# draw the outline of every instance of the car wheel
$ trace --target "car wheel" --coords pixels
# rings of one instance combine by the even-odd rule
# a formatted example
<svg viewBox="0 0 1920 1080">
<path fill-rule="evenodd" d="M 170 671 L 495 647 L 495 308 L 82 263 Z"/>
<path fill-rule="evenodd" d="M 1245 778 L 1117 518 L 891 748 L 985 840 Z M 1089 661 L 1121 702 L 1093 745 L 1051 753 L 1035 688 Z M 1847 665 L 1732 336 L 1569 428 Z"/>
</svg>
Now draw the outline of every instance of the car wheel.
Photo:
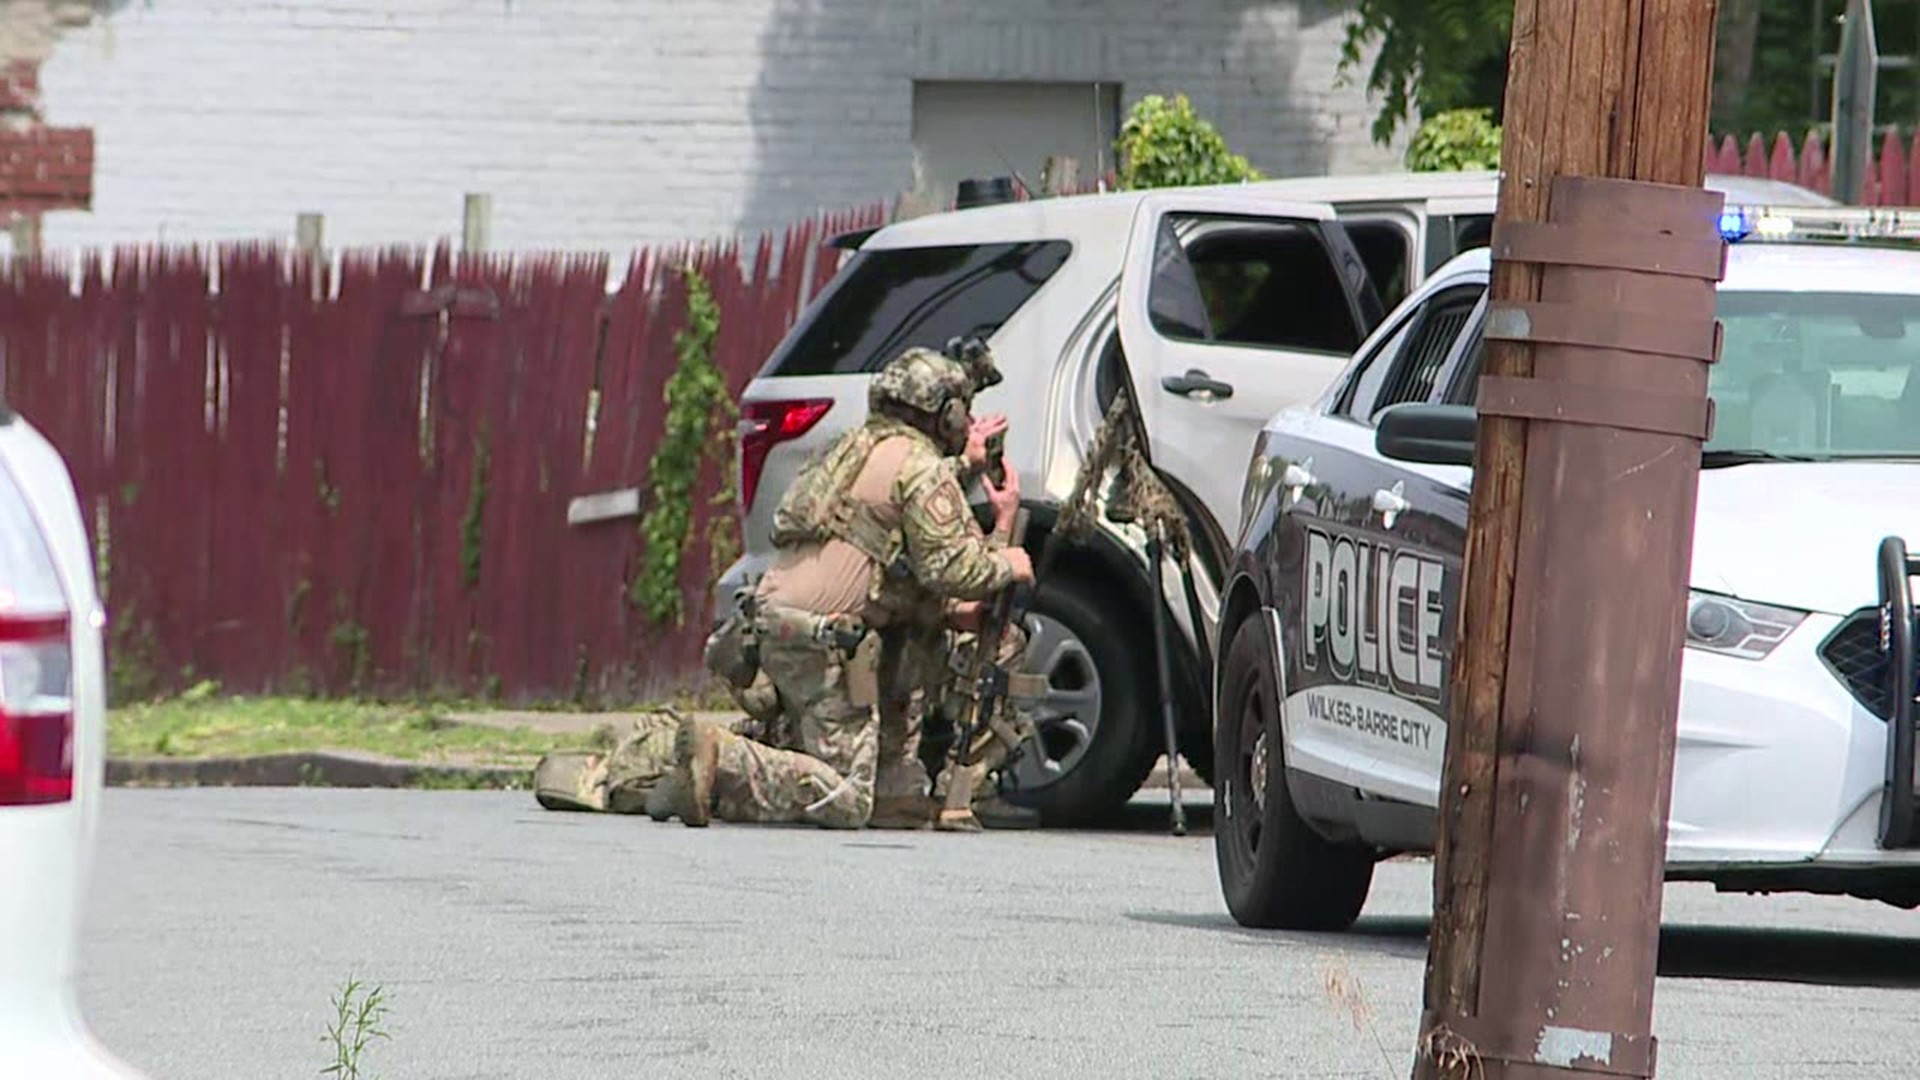
<svg viewBox="0 0 1920 1080">
<path fill-rule="evenodd" d="M 1238 624 L 1226 655 L 1219 702 L 1220 712 L 1215 750 L 1215 856 L 1225 901 L 1235 921 L 1246 927 L 1327 931 L 1347 929 L 1360 914 L 1370 887 L 1374 862 L 1371 851 L 1331 844 L 1313 831 L 1292 806 L 1286 782 L 1278 687 L 1263 620 L 1257 615 Z"/>
<path fill-rule="evenodd" d="M 1038 810 L 1047 825 L 1089 824 L 1113 813 L 1136 793 L 1154 763 L 1155 702 L 1150 677 L 1152 657 L 1149 635 L 1125 632 L 1145 623 L 1115 598 L 1113 588 L 1064 574 L 1041 582 L 1028 611 L 1029 646 L 1023 670 L 1045 675 L 1050 688 L 1035 718 L 1041 753 L 1026 752 L 1010 766 L 1010 801 Z"/>
</svg>

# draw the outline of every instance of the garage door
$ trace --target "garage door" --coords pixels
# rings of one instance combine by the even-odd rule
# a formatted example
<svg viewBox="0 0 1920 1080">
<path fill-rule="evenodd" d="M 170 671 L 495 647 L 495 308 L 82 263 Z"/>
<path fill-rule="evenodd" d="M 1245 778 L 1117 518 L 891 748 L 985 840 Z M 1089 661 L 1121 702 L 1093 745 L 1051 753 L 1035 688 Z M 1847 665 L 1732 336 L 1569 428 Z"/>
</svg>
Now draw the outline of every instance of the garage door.
<svg viewBox="0 0 1920 1080">
<path fill-rule="evenodd" d="M 942 205 L 953 197 L 961 179 L 1000 176 L 1017 172 L 1030 186 L 1040 187 L 1043 167 L 1049 155 L 1077 158 L 1082 180 L 1090 180 L 1111 168 L 1120 121 L 1118 84 L 1089 83 L 921 81 L 914 84 L 912 134 L 919 187 Z"/>
</svg>

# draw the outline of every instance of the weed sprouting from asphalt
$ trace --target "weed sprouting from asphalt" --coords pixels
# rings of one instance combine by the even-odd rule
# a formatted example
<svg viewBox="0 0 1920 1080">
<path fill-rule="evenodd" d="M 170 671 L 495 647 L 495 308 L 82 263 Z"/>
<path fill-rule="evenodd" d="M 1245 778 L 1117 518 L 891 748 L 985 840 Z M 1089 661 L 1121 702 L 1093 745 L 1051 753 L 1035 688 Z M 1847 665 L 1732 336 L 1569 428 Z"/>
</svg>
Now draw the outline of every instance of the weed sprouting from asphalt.
<svg viewBox="0 0 1920 1080">
<path fill-rule="evenodd" d="M 383 989 L 377 985 L 364 993 L 362 983 L 350 977 L 341 994 L 332 1001 L 336 1012 L 335 1021 L 321 1041 L 332 1043 L 335 1063 L 319 1071 L 324 1075 L 331 1075 L 340 1080 L 362 1080 L 361 1056 L 374 1038 L 385 1039 L 390 1037 L 380 1025 L 387 1011 Z M 374 1080 L 369 1074 L 365 1080 Z"/>
</svg>

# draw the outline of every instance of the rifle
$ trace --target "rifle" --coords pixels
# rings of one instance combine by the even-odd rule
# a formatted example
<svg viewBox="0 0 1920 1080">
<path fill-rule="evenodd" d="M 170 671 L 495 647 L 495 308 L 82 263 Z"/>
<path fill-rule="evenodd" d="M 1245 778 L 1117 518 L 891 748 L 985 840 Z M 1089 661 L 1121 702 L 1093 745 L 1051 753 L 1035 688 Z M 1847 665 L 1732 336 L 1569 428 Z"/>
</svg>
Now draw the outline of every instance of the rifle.
<svg viewBox="0 0 1920 1080">
<path fill-rule="evenodd" d="M 1031 600 L 1031 587 L 1014 583 L 1000 590 L 984 610 L 964 678 L 973 691 L 952 751 L 944 805 L 940 813 L 941 823 L 965 827 L 974 820 L 970 807 L 973 790 L 971 771 L 983 758 L 992 740 L 998 739 L 1009 744 L 1009 761 L 1028 740 L 1038 737 L 1034 731 L 1014 729 L 997 718 L 998 706 L 1009 690 L 1009 674 L 995 657 L 1007 627 L 1022 619 Z M 1015 512 L 1009 546 L 1018 546 L 1023 542 L 1029 513 L 1024 507 Z"/>
<path fill-rule="evenodd" d="M 1031 586 L 1003 589 L 988 610 L 967 670 L 968 684 L 976 689 L 954 752 L 943 821 L 969 818 L 970 784 L 961 795 L 959 773 L 977 763 L 986 745 L 975 746 L 983 723 L 995 729 L 990 733 L 1016 750 L 1038 737 L 1032 730 L 1008 730 L 993 724 L 994 708 L 1007 691 L 1008 675 L 988 654 L 1012 620 L 1022 620 L 1040 583 L 1046 580 L 1064 541 L 1083 539 L 1092 531 L 1097 484 L 1111 471 L 1115 478 L 1104 517 L 1118 524 L 1139 523 L 1145 528 L 1153 591 L 1152 621 L 1171 801 L 1171 831 L 1183 837 L 1188 829 L 1178 778 L 1178 748 L 1172 695 L 1170 645 L 1164 609 L 1164 560 L 1183 561 L 1191 548 L 1185 513 L 1140 452 L 1140 433 L 1127 389 L 1119 390 L 1092 439 L 1073 486 L 1043 544 Z M 989 442 L 989 471 L 1003 470 L 995 440 Z M 1016 514 L 1014 544 L 1024 540 L 1026 509 Z M 991 525 L 991 508 L 982 500 L 974 505 L 977 516 L 984 509 L 983 528 Z M 1187 581 L 1189 604 L 1193 605 L 1192 583 Z"/>
</svg>

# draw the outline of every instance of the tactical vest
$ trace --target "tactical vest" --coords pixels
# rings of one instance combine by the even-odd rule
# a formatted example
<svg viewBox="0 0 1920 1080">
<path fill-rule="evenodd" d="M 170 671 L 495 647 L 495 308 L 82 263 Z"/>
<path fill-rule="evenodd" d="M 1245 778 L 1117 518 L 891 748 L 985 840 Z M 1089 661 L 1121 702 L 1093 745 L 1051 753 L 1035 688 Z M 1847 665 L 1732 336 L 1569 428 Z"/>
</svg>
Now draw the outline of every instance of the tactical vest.
<svg viewBox="0 0 1920 1080">
<path fill-rule="evenodd" d="M 878 508 L 851 497 L 852 486 L 860 476 L 875 446 L 884 439 L 904 435 L 918 435 L 912 428 L 900 424 L 869 423 L 846 433 L 801 472 L 775 511 L 770 539 L 775 546 L 783 548 L 838 539 L 866 555 L 880 571 L 869 591 L 869 600 L 879 600 L 884 581 L 905 571 L 905 534 L 897 523 L 890 525 L 881 518 Z"/>
</svg>

